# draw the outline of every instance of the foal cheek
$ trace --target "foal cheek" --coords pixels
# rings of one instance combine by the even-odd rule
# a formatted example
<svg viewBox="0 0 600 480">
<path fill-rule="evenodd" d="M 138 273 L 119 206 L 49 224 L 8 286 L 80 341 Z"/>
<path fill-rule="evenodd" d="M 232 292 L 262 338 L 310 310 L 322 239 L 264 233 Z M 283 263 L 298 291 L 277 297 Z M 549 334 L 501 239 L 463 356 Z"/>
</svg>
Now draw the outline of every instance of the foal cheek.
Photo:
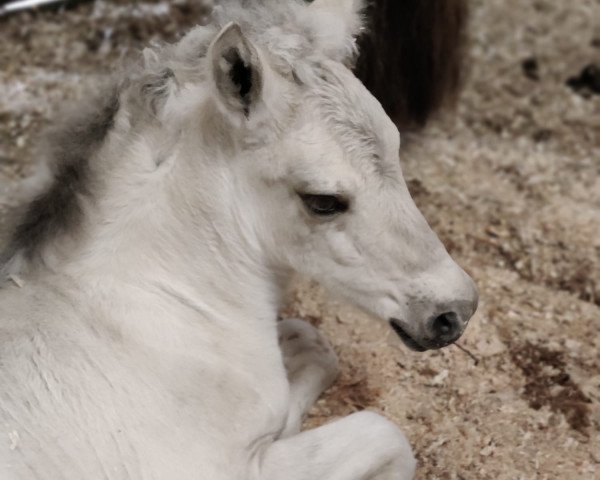
<svg viewBox="0 0 600 480">
<path fill-rule="evenodd" d="M 336 264 L 345 267 L 357 267 L 364 264 L 364 257 L 358 247 L 347 233 L 336 231 L 328 233 L 327 240 L 330 250 L 330 258 L 332 258 Z"/>
</svg>

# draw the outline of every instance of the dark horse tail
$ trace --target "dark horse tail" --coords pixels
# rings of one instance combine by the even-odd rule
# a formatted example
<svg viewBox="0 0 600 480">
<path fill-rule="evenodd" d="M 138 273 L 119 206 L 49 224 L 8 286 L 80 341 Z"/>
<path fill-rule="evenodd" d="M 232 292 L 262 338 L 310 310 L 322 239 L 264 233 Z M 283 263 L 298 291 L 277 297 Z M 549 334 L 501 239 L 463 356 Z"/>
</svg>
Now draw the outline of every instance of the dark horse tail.
<svg viewBox="0 0 600 480">
<path fill-rule="evenodd" d="M 382 104 L 389 115 L 400 127 L 409 129 L 422 127 L 439 108 L 455 99 L 461 83 L 463 69 L 462 57 L 466 34 L 468 0 L 371 0 L 366 12 L 369 20 L 369 31 L 359 40 L 360 54 L 355 71 L 357 75 Z"/>
</svg>

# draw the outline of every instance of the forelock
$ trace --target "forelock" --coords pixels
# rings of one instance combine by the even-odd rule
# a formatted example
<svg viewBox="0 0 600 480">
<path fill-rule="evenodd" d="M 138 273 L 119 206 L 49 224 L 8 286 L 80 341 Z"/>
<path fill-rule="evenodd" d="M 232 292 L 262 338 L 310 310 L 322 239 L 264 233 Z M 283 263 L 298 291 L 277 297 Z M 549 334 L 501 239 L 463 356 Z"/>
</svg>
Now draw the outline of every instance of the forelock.
<svg viewBox="0 0 600 480">
<path fill-rule="evenodd" d="M 374 116 L 379 112 L 373 112 L 365 95 L 369 95 L 365 89 L 360 87 L 358 80 L 352 78 L 352 74 L 342 66 L 329 63 L 325 65 L 319 65 L 314 68 L 319 72 L 314 85 L 310 90 L 311 96 L 324 120 L 340 145 L 352 158 L 372 160 L 376 165 L 382 155 L 381 148 L 381 140 Z"/>
</svg>

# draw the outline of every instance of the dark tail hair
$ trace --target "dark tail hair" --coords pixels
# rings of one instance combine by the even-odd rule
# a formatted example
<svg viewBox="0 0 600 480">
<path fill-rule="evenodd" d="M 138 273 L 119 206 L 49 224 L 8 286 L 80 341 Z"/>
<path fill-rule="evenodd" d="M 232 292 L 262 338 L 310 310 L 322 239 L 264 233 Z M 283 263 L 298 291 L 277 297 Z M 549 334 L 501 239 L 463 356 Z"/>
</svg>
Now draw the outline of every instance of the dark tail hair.
<svg viewBox="0 0 600 480">
<path fill-rule="evenodd" d="M 467 0 L 373 0 L 366 10 L 369 20 L 369 32 L 359 40 L 360 55 L 355 70 L 357 75 L 382 104 L 390 116 L 403 128 L 416 128 L 424 126 L 430 117 L 442 106 L 455 100 L 462 78 L 462 55 L 464 48 L 468 10 Z"/>
</svg>

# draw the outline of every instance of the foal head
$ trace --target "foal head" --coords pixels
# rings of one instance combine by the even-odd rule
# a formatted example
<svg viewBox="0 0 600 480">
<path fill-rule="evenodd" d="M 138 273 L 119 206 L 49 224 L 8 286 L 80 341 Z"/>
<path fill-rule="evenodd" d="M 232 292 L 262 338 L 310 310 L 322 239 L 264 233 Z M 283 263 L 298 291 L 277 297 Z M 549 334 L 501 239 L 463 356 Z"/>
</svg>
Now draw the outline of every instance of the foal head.
<svg viewBox="0 0 600 480">
<path fill-rule="evenodd" d="M 318 0 L 307 7 L 303 2 L 257 0 L 240 8 L 239 1 L 223 0 L 213 13 L 211 23 L 189 33 L 178 45 L 144 51 L 144 68 L 123 83 L 119 91 L 119 107 L 89 169 L 101 179 L 86 189 L 90 200 L 81 209 L 102 214 L 86 229 L 111 246 L 103 252 L 114 252 L 127 246 L 135 254 L 151 246 L 170 262 L 203 275 L 214 271 L 213 283 L 224 282 L 225 276 L 248 279 L 247 273 L 280 280 L 295 271 L 316 279 L 389 323 L 409 347 L 418 350 L 441 347 L 457 340 L 477 306 L 477 293 L 472 281 L 452 260 L 413 203 L 403 178 L 399 162 L 400 133 L 376 100 L 349 70 L 355 54 L 355 39 L 361 30 L 360 3 L 356 0 Z"/>
</svg>

